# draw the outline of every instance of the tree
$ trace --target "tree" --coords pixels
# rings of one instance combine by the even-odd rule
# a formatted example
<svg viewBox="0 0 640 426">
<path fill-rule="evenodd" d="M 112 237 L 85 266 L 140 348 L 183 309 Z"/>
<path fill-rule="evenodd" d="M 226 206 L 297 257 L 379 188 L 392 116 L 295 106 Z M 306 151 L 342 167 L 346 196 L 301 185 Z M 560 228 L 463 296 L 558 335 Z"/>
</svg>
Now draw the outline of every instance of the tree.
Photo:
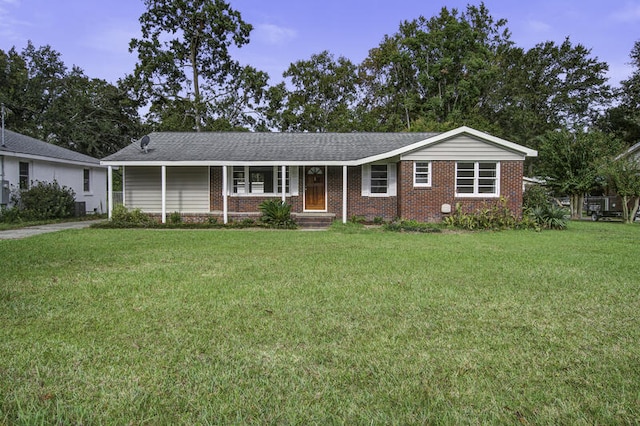
<svg viewBox="0 0 640 426">
<path fill-rule="evenodd" d="M 136 105 L 123 90 L 102 80 L 88 78 L 81 69 L 75 67 L 68 71 L 59 54 L 49 46 L 37 48 L 29 42 L 26 48 L 19 54 L 14 47 L 7 53 L 0 51 L 0 101 L 7 106 L 6 126 L 15 131 L 89 155 L 100 158 L 114 152 L 130 143 L 131 139 L 141 133 Z"/>
<path fill-rule="evenodd" d="M 585 194 L 597 186 L 601 168 L 602 161 L 620 151 L 620 142 L 601 132 L 580 130 L 572 131 L 566 129 L 559 131 L 549 131 L 540 138 L 541 175 L 545 177 L 548 186 L 558 195 L 568 195 L 570 199 L 572 219 L 580 219 L 582 215 L 582 208 Z"/>
<path fill-rule="evenodd" d="M 360 68 L 366 95 L 364 100 L 372 114 L 376 115 L 386 130 L 397 131 L 401 128 L 410 129 L 413 122 L 419 119 L 438 125 L 449 121 L 453 126 L 469 123 L 478 117 L 493 87 L 498 71 L 498 59 L 501 53 L 512 44 L 505 20 L 494 20 L 482 2 L 479 6 L 468 6 L 465 12 L 461 13 L 456 9 L 442 8 L 440 14 L 429 19 L 422 16 L 416 20 L 403 22 L 395 35 L 385 37 L 380 46 L 371 50 Z"/>
<path fill-rule="evenodd" d="M 606 117 L 602 120 L 600 124 L 603 129 L 614 133 L 619 137 L 623 139 L 629 147 L 640 140 L 640 40 L 635 42 L 630 54 L 631 64 L 634 68 L 632 75 L 627 79 L 622 81 L 620 89 L 618 90 L 619 104 L 615 107 L 608 110 Z"/>
<path fill-rule="evenodd" d="M 632 156 L 624 156 L 607 163 L 605 168 L 610 188 L 622 198 L 623 218 L 623 223 L 633 223 L 636 214 L 640 203 L 640 159 Z"/>
<path fill-rule="evenodd" d="M 357 99 L 357 67 L 348 59 L 340 57 L 336 60 L 328 51 L 324 51 L 319 54 L 312 55 L 309 60 L 301 60 L 291 64 L 287 70 L 283 73 L 283 77 L 288 78 L 292 89 L 288 90 L 286 85 L 279 86 L 280 96 L 270 98 L 279 102 L 280 114 L 275 126 L 283 131 L 336 132 L 348 132 L 354 130 L 355 124 L 353 108 Z"/>
<path fill-rule="evenodd" d="M 150 118 L 159 121 L 169 117 L 175 120 L 177 115 L 187 117 L 192 124 L 190 128 L 199 131 L 220 120 L 226 120 L 229 125 L 250 123 L 255 105 L 259 104 L 268 76 L 251 68 L 243 68 L 231 57 L 230 46 L 240 47 L 248 43 L 252 26 L 242 20 L 240 13 L 223 0 L 145 0 L 146 10 L 139 19 L 142 26 L 142 38 L 130 40 L 130 51 L 137 51 L 138 61 L 133 75 L 127 78 L 127 82 L 140 97 L 142 103 L 150 102 Z M 235 116 L 224 115 L 224 111 L 233 111 Z"/>
<path fill-rule="evenodd" d="M 526 52 L 523 48 L 511 47 L 501 58 L 501 73 L 496 81 L 487 110 L 487 118 L 500 124 L 502 135 L 516 142 L 537 148 L 536 143 L 540 135 L 561 128 L 574 128 L 591 126 L 612 99 L 612 89 L 606 84 L 608 65 L 592 57 L 590 50 L 579 44 L 575 45 L 567 38 L 560 46 L 551 41 L 541 43 Z"/>
</svg>

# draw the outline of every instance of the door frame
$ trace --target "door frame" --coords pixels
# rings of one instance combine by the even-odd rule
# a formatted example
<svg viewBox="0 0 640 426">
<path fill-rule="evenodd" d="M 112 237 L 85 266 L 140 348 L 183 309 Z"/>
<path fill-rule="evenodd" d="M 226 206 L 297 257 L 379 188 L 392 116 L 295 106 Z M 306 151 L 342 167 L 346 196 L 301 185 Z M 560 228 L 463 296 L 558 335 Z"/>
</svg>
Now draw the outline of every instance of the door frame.
<svg viewBox="0 0 640 426">
<path fill-rule="evenodd" d="M 328 185 L 327 166 L 316 166 L 311 165 L 307 166 L 303 166 L 303 212 L 327 212 Z M 324 208 L 320 210 L 321 209 L 307 209 L 306 202 L 306 191 L 307 193 L 306 183 L 307 169 L 312 167 L 316 167 L 323 168 L 324 172 Z"/>
</svg>

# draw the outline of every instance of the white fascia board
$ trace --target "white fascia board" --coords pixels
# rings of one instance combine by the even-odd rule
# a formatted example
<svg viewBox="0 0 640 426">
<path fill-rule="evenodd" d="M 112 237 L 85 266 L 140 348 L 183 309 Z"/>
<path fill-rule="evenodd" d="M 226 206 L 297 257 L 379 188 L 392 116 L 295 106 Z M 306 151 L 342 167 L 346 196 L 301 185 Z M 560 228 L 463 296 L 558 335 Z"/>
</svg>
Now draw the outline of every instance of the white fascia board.
<svg viewBox="0 0 640 426">
<path fill-rule="evenodd" d="M 103 166 L 193 166 L 281 166 L 347 166 L 360 164 L 358 160 L 342 161 L 324 161 L 321 160 L 317 161 L 100 161 Z"/>
<path fill-rule="evenodd" d="M 86 167 L 100 168 L 107 167 L 102 165 L 102 162 L 98 163 L 93 163 L 78 161 L 69 160 L 52 157 L 41 156 L 10 151 L 0 151 L 0 156 L 11 157 L 29 159 L 53 163 L 59 163 L 69 165 L 76 165 Z"/>
<path fill-rule="evenodd" d="M 452 130 L 412 144 L 389 152 L 361 159 L 356 162 L 359 165 L 378 161 L 392 157 L 397 156 L 441 142 L 463 134 L 468 134 L 504 148 L 508 150 L 517 152 L 522 154 L 526 157 L 537 157 L 537 151 L 490 135 L 465 126 L 463 126 Z"/>
</svg>

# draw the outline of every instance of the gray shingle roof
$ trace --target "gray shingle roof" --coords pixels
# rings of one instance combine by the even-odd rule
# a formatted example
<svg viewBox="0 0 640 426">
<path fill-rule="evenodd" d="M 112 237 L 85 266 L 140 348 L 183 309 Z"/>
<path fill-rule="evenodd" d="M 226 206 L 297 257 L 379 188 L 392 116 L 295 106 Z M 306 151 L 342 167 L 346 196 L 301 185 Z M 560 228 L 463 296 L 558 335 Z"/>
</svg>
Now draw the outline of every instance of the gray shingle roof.
<svg viewBox="0 0 640 426">
<path fill-rule="evenodd" d="M 287 162 L 304 161 L 327 162 L 353 161 L 387 153 L 427 139 L 437 135 L 437 133 L 262 133 L 240 132 L 223 133 L 215 132 L 189 133 L 169 132 L 150 133 L 150 143 L 146 154 L 137 142 L 102 160 L 112 162 L 149 162 L 180 161 L 261 162 L 278 161 Z"/>
<path fill-rule="evenodd" d="M 23 154 L 49 158 L 65 162 L 78 162 L 99 165 L 100 163 L 99 159 L 83 154 L 55 145 L 24 135 L 5 129 L 4 136 L 5 146 L 0 146 L 0 154 L 5 153 Z"/>
</svg>

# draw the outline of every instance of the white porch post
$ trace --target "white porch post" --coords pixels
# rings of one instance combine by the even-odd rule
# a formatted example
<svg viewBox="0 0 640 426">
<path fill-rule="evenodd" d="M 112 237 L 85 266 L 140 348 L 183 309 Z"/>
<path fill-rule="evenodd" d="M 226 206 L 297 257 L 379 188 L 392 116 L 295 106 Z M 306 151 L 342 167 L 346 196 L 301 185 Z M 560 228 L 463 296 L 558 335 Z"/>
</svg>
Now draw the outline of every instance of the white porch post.
<svg viewBox="0 0 640 426">
<path fill-rule="evenodd" d="M 284 204 L 286 201 L 286 166 L 283 165 L 281 168 L 281 173 L 282 177 L 281 177 L 282 197 L 282 203 Z"/>
<path fill-rule="evenodd" d="M 162 223 L 166 223 L 166 166 L 164 165 L 162 166 L 161 167 L 161 199 L 162 197 L 161 204 L 162 211 L 161 215 Z"/>
<path fill-rule="evenodd" d="M 343 183 L 342 216 L 342 220 L 343 224 L 347 224 L 347 187 L 348 189 L 347 180 L 347 165 L 343 166 Z"/>
<path fill-rule="evenodd" d="M 228 174 L 227 166 L 222 166 L 222 184 L 223 206 L 223 223 L 226 224 L 228 223 L 228 193 L 227 195 L 228 178 L 227 174 Z"/>
<path fill-rule="evenodd" d="M 110 220 L 112 219 L 113 201 L 113 168 L 110 164 L 110 166 L 108 166 L 108 177 L 107 181 L 108 187 L 108 219 Z"/>
<path fill-rule="evenodd" d="M 122 205 L 126 207 L 126 195 L 125 197 L 126 191 L 126 186 L 125 182 L 126 182 L 125 176 L 126 170 L 125 166 L 121 166 L 120 168 L 121 172 L 122 194 Z"/>
</svg>

